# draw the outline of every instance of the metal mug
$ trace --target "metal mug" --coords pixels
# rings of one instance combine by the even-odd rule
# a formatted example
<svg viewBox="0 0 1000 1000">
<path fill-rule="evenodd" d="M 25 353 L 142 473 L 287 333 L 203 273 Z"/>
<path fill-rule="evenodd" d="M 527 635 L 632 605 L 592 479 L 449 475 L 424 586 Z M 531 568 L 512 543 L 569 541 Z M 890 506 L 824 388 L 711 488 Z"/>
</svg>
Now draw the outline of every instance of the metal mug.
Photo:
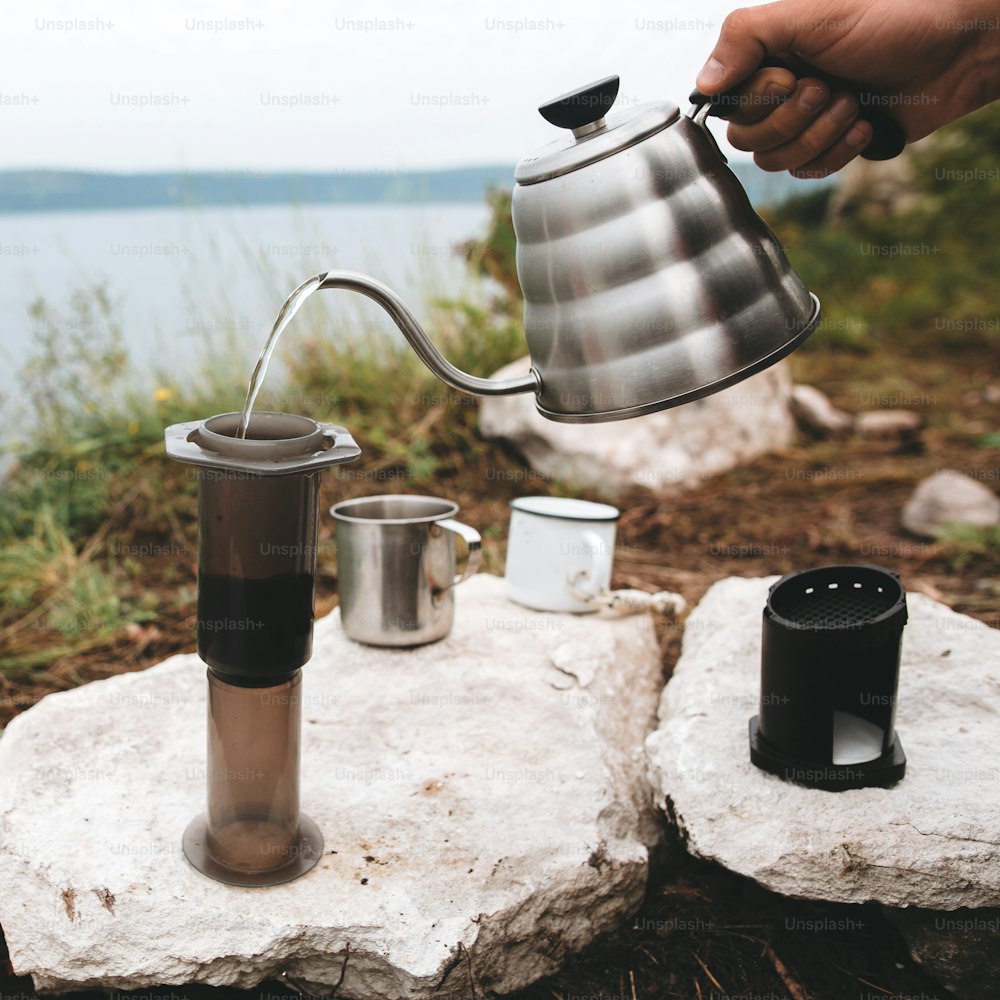
<svg viewBox="0 0 1000 1000">
<path fill-rule="evenodd" d="M 454 617 L 454 587 L 475 573 L 481 561 L 481 537 L 476 530 L 453 519 L 459 508 L 454 502 L 434 497 L 404 494 L 375 496 L 341 501 L 329 511 L 337 523 L 336 539 L 341 620 L 345 633 L 356 641 L 376 646 L 401 647 L 421 645 L 443 639 L 452 628 Z M 464 539 L 469 553 L 463 571 L 456 576 L 455 535 Z"/>
</svg>

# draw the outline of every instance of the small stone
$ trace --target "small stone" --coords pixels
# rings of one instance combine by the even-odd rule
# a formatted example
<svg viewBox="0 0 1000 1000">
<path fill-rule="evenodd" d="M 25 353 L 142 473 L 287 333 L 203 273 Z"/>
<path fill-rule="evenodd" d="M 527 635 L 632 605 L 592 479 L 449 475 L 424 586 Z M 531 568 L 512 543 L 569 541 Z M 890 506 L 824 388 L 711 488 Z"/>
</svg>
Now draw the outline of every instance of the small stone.
<svg viewBox="0 0 1000 1000">
<path fill-rule="evenodd" d="M 12 720 L 0 743 L 0 916 L 14 969 L 44 990 L 137 989 L 189 982 L 248 988 L 284 972 L 317 995 L 329 995 L 341 976 L 343 996 L 447 1000 L 515 991 L 556 970 L 565 958 L 628 919 L 644 899 L 650 850 L 662 834 L 641 758 L 634 757 L 652 726 L 663 679 L 652 619 L 541 614 L 508 602 L 502 579 L 480 574 L 461 586 L 454 630 L 441 642 L 407 651 L 363 647 L 345 638 L 336 613 L 316 623 L 313 660 L 303 669 L 302 808 L 323 830 L 326 852 L 316 868 L 297 881 L 261 890 L 233 888 L 205 878 L 188 865 L 180 849 L 182 832 L 205 802 L 205 665 L 194 655 L 177 656 L 144 672 L 125 674 L 51 696 Z M 587 651 L 583 667 L 556 652 L 570 646 Z"/>
<path fill-rule="evenodd" d="M 761 618 L 772 579 L 729 578 L 714 585 L 686 621 L 682 654 L 661 700 L 658 729 L 646 741 L 650 775 L 660 802 L 686 837 L 688 850 L 788 896 L 851 903 L 875 901 L 891 906 L 939 909 L 1000 906 L 1000 771 L 995 754 L 1000 742 L 1000 632 L 916 593 L 907 594 L 909 622 L 903 633 L 896 728 L 907 758 L 906 777 L 890 788 L 864 788 L 834 793 L 798 785 L 754 767 L 749 758 L 748 719 L 757 714 L 760 695 Z"/>
<path fill-rule="evenodd" d="M 1000 499 L 985 485 L 955 470 L 941 470 L 920 482 L 903 507 L 901 518 L 903 526 L 913 534 L 925 537 L 936 537 L 947 525 L 954 524 L 987 529 L 1000 524 Z"/>
<path fill-rule="evenodd" d="M 791 379 L 786 365 L 781 362 L 725 390 L 678 407 L 624 421 L 576 424 L 556 422 L 540 415 L 530 394 L 484 397 L 479 406 L 480 429 L 486 438 L 506 440 L 518 449 L 530 467 L 523 479 L 548 478 L 601 492 L 610 498 L 630 487 L 641 486 L 659 495 L 672 495 L 694 487 L 708 477 L 725 472 L 767 452 L 786 448 L 794 438 L 795 425 L 790 411 Z M 505 378 L 527 373 L 530 361 L 526 357 L 498 371 L 494 377 Z"/>
<path fill-rule="evenodd" d="M 823 392 L 812 386 L 797 383 L 792 389 L 790 400 L 792 414 L 802 429 L 820 436 L 849 434 L 853 425 L 853 419 L 851 415 L 835 407 Z"/>
<path fill-rule="evenodd" d="M 855 430 L 863 437 L 876 439 L 899 438 L 912 438 L 919 434 L 924 420 L 920 414 L 914 411 L 902 409 L 883 409 L 885 410 L 864 411 L 856 415 L 854 421 Z"/>
</svg>

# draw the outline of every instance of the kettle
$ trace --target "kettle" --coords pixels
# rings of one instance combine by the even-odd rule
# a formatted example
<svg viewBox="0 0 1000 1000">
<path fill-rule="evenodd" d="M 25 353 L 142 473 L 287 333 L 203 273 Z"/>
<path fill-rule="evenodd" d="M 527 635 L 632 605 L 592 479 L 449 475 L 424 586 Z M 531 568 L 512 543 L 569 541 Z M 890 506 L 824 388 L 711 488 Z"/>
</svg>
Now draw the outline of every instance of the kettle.
<svg viewBox="0 0 1000 1000">
<path fill-rule="evenodd" d="M 427 367 L 446 383 L 463 392 L 489 396 L 533 391 L 540 414 L 561 422 L 611 421 L 642 415 L 704 397 L 764 369 L 792 351 L 817 328 L 821 305 L 791 268 L 776 237 L 755 211 L 704 122 L 712 107 L 707 102 L 686 115 L 666 100 L 612 112 L 620 80 L 614 75 L 550 101 L 538 108 L 546 121 L 568 132 L 524 158 L 516 167 L 512 204 L 517 272 L 524 299 L 524 325 L 531 361 L 529 374 L 509 379 L 484 379 L 460 371 L 440 354 L 396 294 L 376 280 L 350 271 L 328 271 L 319 287 L 352 289 L 382 304 Z"/>
</svg>

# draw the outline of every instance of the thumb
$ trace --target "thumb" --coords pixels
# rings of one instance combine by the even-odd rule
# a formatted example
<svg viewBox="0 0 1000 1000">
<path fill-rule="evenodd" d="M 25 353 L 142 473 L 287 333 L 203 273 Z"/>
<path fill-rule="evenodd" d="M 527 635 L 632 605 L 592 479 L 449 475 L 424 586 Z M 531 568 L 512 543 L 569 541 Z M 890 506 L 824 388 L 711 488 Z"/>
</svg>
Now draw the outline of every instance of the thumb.
<svg viewBox="0 0 1000 1000">
<path fill-rule="evenodd" d="M 761 6 L 734 10 L 725 20 L 717 43 L 697 78 L 697 88 L 707 94 L 720 93 L 735 86 L 752 75 L 766 56 L 792 51 L 797 48 L 798 26 L 807 23 L 799 14 L 803 7 L 813 7 L 811 0 L 805 4 L 791 0 L 782 1 Z"/>
</svg>

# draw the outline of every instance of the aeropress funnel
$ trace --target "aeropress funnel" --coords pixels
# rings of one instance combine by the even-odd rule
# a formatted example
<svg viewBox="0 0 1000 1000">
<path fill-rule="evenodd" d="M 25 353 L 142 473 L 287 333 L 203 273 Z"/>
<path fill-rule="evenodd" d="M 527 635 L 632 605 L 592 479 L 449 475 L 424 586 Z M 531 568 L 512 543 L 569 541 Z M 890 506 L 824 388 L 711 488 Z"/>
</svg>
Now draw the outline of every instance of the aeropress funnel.
<svg viewBox="0 0 1000 1000">
<path fill-rule="evenodd" d="M 760 713 L 749 721 L 750 759 L 758 767 L 791 781 L 830 791 L 889 785 L 903 778 L 907 761 L 894 728 L 902 633 L 907 620 L 905 590 L 896 574 L 871 565 L 839 565 L 788 574 L 771 586 L 763 616 Z"/>
<path fill-rule="evenodd" d="M 311 658 L 320 481 L 323 468 L 358 458 L 361 452 L 346 429 L 294 415 L 264 412 L 252 414 L 245 440 L 235 437 L 241 414 L 235 413 L 166 428 L 166 446 L 169 457 L 199 467 L 198 653 L 208 668 L 207 809 L 186 828 L 182 847 L 189 862 L 206 876 L 236 886 L 267 886 L 289 881 L 311 870 L 323 852 L 323 838 L 315 823 L 299 811 L 299 764 L 301 725 L 301 667 Z"/>
</svg>

